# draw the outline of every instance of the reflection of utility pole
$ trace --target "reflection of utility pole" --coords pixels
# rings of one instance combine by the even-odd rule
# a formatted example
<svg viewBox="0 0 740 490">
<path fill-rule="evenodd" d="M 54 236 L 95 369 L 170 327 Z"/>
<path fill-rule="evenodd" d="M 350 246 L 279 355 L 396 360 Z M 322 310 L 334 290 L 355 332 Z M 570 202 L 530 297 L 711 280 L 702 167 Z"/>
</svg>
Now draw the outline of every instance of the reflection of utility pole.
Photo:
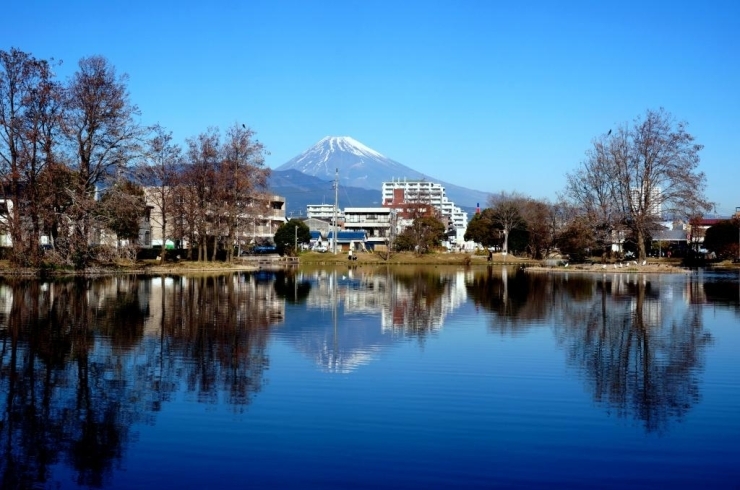
<svg viewBox="0 0 740 490">
<path fill-rule="evenodd" d="M 335 193 L 334 212 L 334 225 L 333 242 L 332 246 L 333 254 L 337 253 L 338 225 L 337 220 L 338 222 L 338 167 L 335 171 L 335 175 L 334 188 Z"/>
<path fill-rule="evenodd" d="M 334 335 L 333 338 L 333 351 L 332 355 L 333 361 L 334 363 L 337 357 L 338 345 L 337 321 L 338 317 L 337 305 L 338 301 L 337 288 L 337 282 L 338 278 L 336 269 L 334 269 L 333 272 L 334 277 L 332 282 L 333 286 L 332 293 L 333 298 L 332 305 L 332 315 Z"/>
</svg>

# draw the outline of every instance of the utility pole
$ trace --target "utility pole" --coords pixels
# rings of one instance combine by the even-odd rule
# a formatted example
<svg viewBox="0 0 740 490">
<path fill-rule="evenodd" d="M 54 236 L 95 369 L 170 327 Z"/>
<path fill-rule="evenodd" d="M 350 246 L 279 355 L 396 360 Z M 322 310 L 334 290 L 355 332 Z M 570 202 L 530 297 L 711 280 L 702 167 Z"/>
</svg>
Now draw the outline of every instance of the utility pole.
<svg viewBox="0 0 740 490">
<path fill-rule="evenodd" d="M 297 240 L 297 235 L 298 227 L 297 223 L 294 222 L 295 225 L 294 230 L 294 249 L 296 256 L 298 255 Z"/>
<path fill-rule="evenodd" d="M 338 172 L 338 167 L 335 171 L 335 175 L 334 188 L 335 192 L 334 213 L 334 226 L 333 241 L 332 246 L 333 254 L 336 255 L 337 251 L 338 227 Z"/>
</svg>

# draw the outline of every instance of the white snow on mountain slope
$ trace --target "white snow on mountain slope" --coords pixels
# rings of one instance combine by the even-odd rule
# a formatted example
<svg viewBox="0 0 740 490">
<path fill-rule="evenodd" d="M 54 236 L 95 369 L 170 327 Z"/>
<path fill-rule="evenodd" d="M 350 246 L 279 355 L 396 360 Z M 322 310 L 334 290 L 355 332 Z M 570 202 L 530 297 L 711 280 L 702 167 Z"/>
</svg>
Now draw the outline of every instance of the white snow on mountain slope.
<svg viewBox="0 0 740 490">
<path fill-rule="evenodd" d="M 340 137 L 325 137 L 310 148 L 276 169 L 280 171 L 294 169 L 309 175 L 332 180 L 338 169 L 341 180 L 346 183 L 351 182 L 363 186 L 368 185 L 379 189 L 380 182 L 387 180 L 392 176 L 407 176 L 419 179 L 420 174 L 388 158 L 351 137 L 342 136 Z"/>
<path fill-rule="evenodd" d="M 326 143 L 327 141 L 333 151 L 336 146 L 337 151 L 345 151 L 360 156 L 367 156 L 375 158 L 386 158 L 385 156 L 359 142 L 353 138 L 348 136 L 344 136 L 340 137 L 324 137 L 318 144 Z"/>
</svg>

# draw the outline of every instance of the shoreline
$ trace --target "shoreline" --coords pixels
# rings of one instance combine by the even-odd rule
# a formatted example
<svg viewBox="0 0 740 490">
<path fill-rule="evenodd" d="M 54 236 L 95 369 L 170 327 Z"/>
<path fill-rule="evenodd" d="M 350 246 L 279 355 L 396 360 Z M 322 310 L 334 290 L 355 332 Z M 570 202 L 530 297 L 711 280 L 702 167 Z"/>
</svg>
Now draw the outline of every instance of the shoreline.
<svg viewBox="0 0 740 490">
<path fill-rule="evenodd" d="M 502 266 L 519 267 L 530 273 L 663 273 L 690 274 L 694 269 L 683 265 L 679 259 L 656 259 L 648 262 L 644 265 L 635 263 L 586 263 L 562 265 L 544 265 L 544 261 L 518 257 L 511 255 L 494 254 L 490 262 L 486 254 L 462 253 L 435 253 L 419 256 L 409 253 L 394 253 L 387 259 L 379 254 L 361 252 L 356 255 L 357 259 L 350 262 L 344 254 L 332 254 L 313 252 L 306 252 L 295 258 L 272 256 L 252 257 L 248 260 L 239 260 L 231 263 L 206 261 L 202 262 L 184 260 L 162 263 L 155 260 L 149 260 L 102 265 L 83 270 L 14 268 L 4 261 L 0 262 L 0 276 L 20 278 L 96 276 L 130 274 L 157 275 L 244 272 L 290 269 L 300 267 L 334 267 L 339 266 L 352 267 L 369 266 L 373 267 L 394 266 L 426 266 L 431 267 L 446 266 L 469 267 Z M 725 262 L 706 264 L 706 268 L 740 269 L 740 263 Z"/>
<path fill-rule="evenodd" d="M 686 267 L 669 264 L 653 264 L 649 263 L 645 265 L 616 266 L 613 264 L 579 264 L 568 267 L 562 266 L 555 267 L 537 266 L 526 267 L 526 271 L 536 273 L 586 273 L 593 274 L 597 273 L 608 274 L 631 274 L 635 273 L 648 274 L 654 274 L 658 273 L 667 274 L 688 274 L 693 273 L 691 269 Z"/>
</svg>

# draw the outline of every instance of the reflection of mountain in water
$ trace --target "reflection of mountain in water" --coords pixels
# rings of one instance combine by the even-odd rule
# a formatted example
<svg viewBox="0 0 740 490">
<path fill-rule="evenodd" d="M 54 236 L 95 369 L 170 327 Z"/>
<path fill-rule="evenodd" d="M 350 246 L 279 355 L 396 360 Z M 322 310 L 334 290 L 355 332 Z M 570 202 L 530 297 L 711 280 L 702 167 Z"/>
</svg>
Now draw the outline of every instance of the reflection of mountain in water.
<svg viewBox="0 0 740 490">
<path fill-rule="evenodd" d="M 448 275 L 416 271 L 375 274 L 350 269 L 346 271 L 322 271 L 300 278 L 311 283 L 311 291 L 306 302 L 308 308 L 290 312 L 290 319 L 280 333 L 300 351 L 312 358 L 326 370 L 338 372 L 348 372 L 376 358 L 379 352 L 399 339 L 408 337 L 422 339 L 441 328 L 445 317 L 466 300 L 463 272 L 456 272 Z"/>
</svg>

